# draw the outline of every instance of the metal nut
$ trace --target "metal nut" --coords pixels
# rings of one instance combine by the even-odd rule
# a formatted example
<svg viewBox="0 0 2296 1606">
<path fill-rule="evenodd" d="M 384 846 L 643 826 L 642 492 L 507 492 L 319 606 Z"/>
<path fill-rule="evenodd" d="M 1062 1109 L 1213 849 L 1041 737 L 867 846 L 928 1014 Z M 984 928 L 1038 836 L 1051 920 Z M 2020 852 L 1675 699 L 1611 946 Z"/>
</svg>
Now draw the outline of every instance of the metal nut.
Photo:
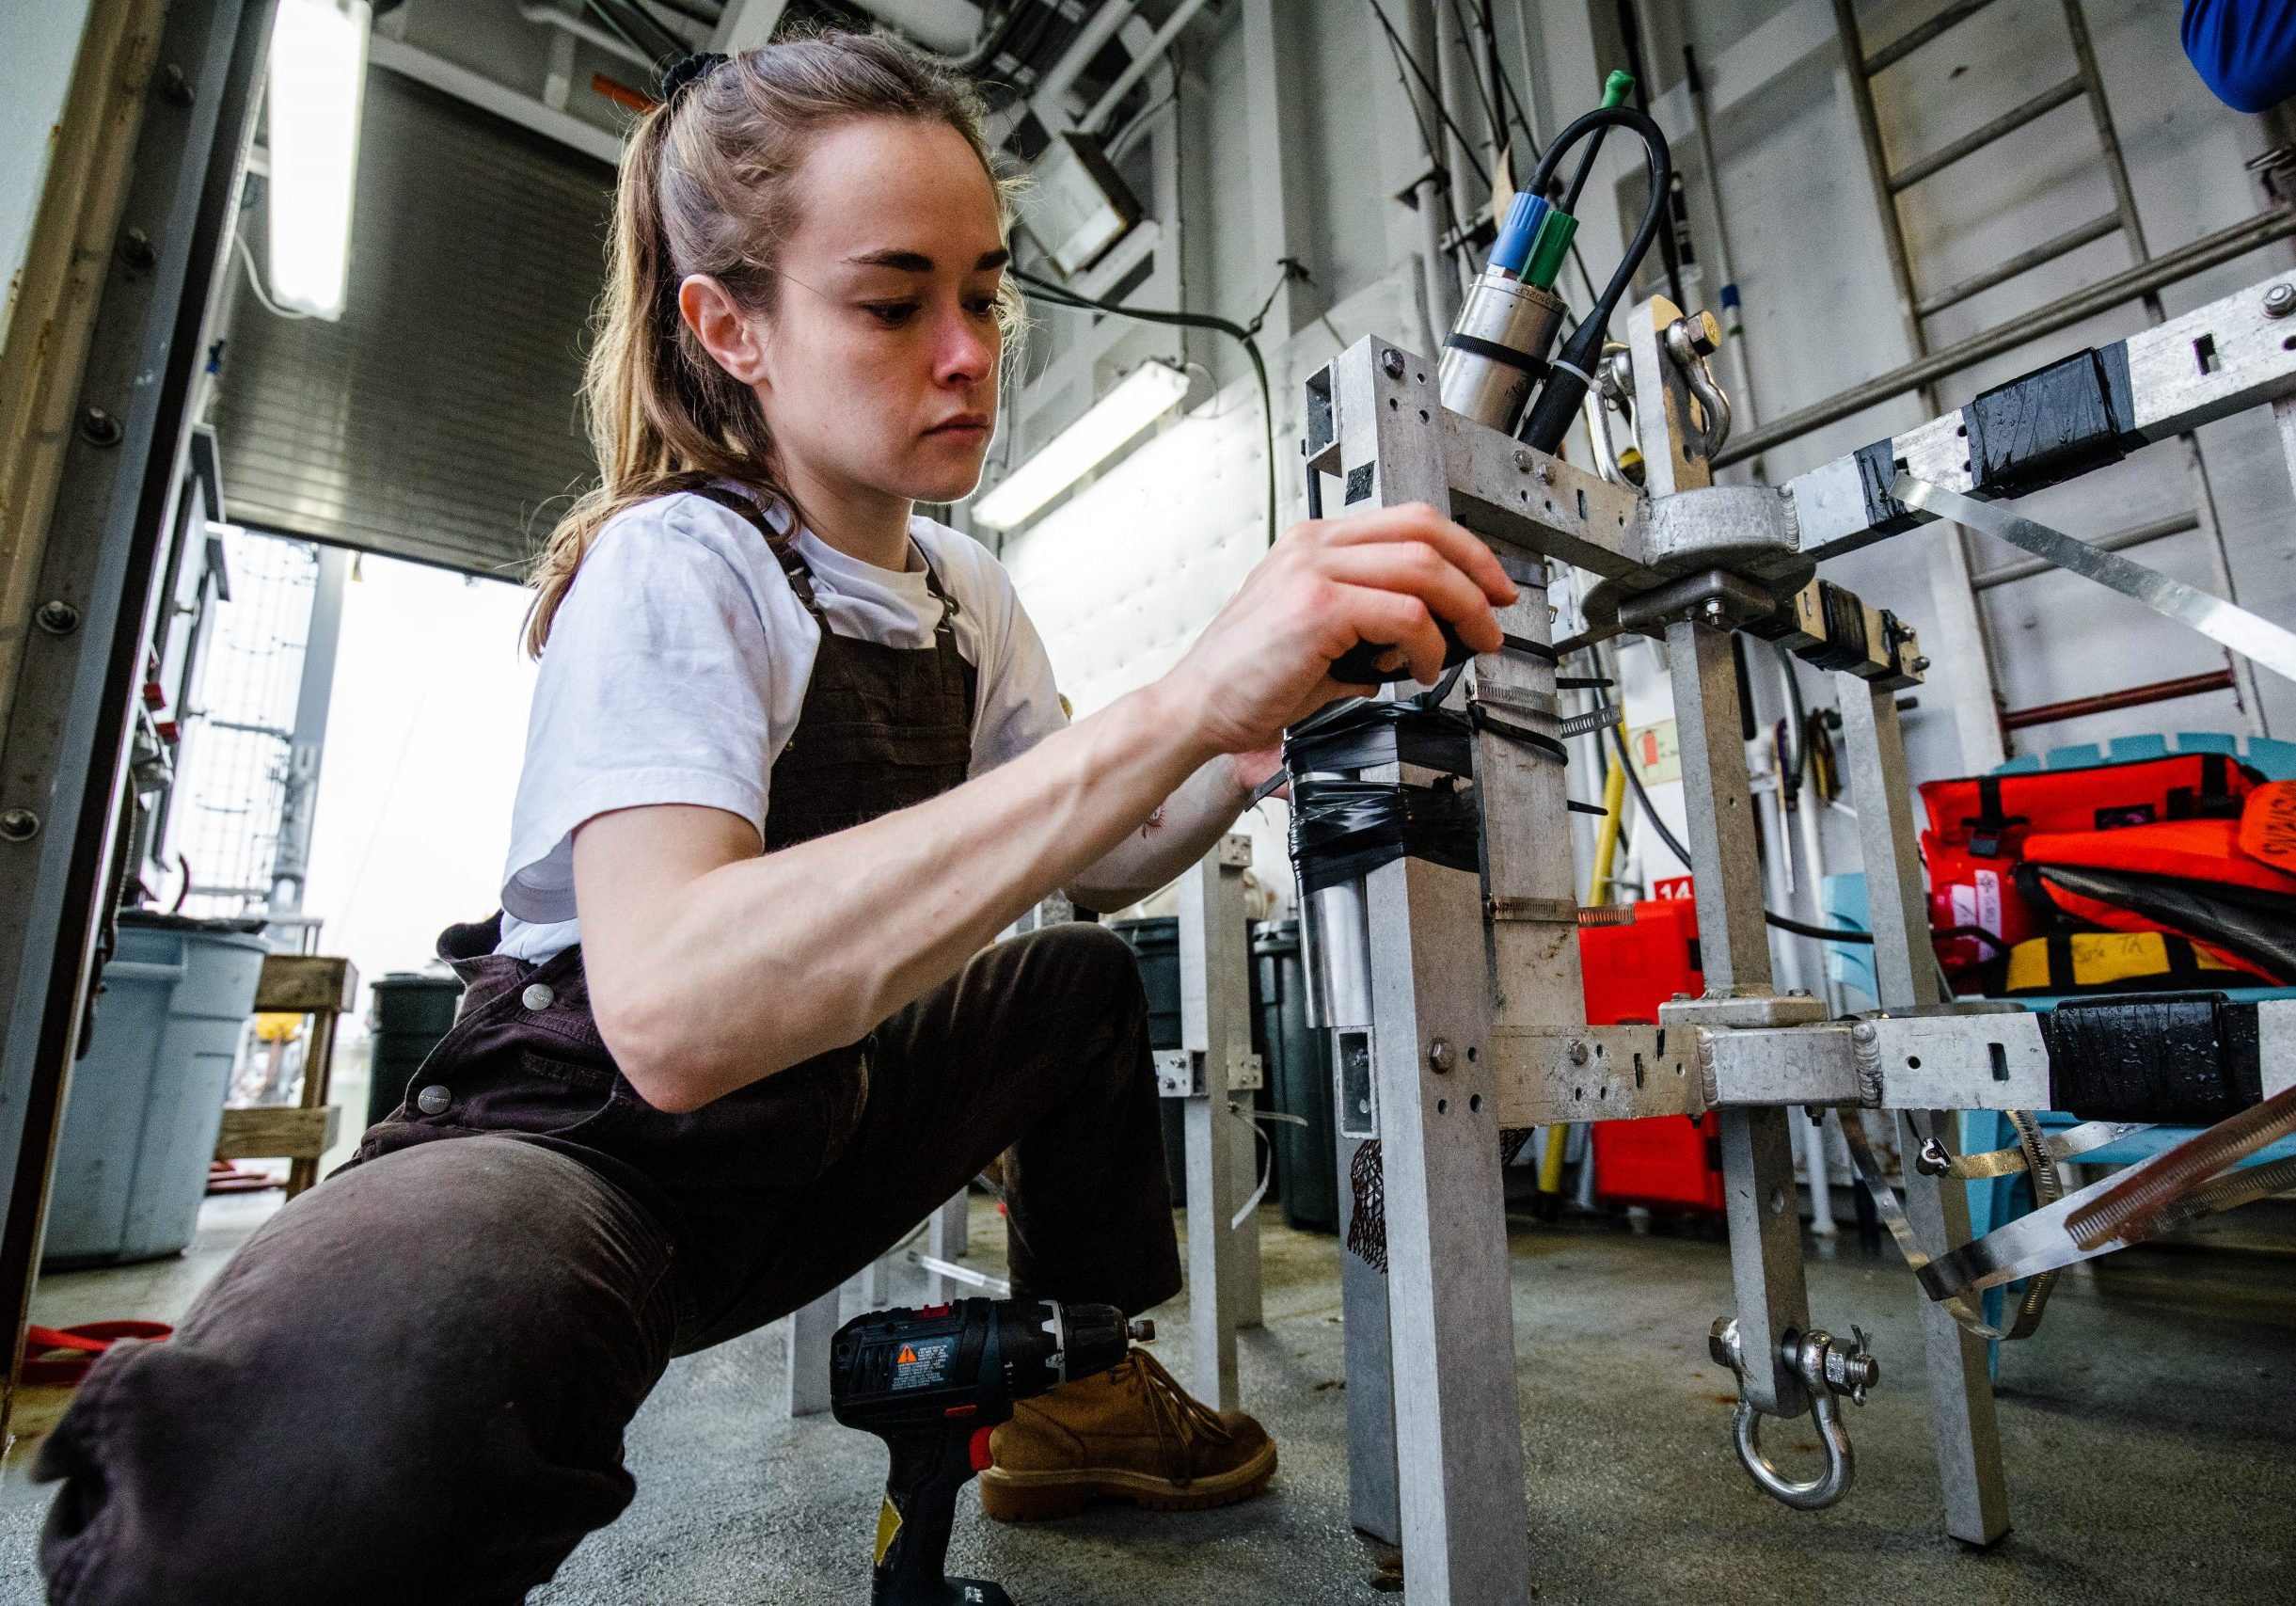
<svg viewBox="0 0 2296 1606">
<path fill-rule="evenodd" d="M 1590 1056 L 1589 1046 L 1585 1042 L 1574 1040 L 1569 1045 L 1568 1054 L 1573 1064 L 1583 1066 L 1588 1062 Z"/>
<path fill-rule="evenodd" d="M 0 813 L 0 839 L 15 842 L 27 841 L 38 833 L 40 825 L 40 816 L 24 808 L 11 808 Z"/>
<path fill-rule="evenodd" d="M 1402 354 L 1398 350 L 1391 348 L 1382 353 L 1381 365 L 1386 374 L 1392 379 L 1400 379 L 1404 373 L 1405 365 Z"/>
<path fill-rule="evenodd" d="M 1429 1043 L 1427 1057 L 1430 1068 L 1437 1073 L 1447 1073 L 1454 1068 L 1456 1060 L 1453 1049 L 1447 1039 L 1437 1037 Z"/>
<path fill-rule="evenodd" d="M 131 266 L 140 270 L 148 270 L 156 264 L 157 251 L 149 235 L 141 229 L 130 228 L 122 234 L 121 250 L 123 258 Z"/>
<path fill-rule="evenodd" d="M 2296 284 L 2279 282 L 2271 286 L 2265 293 L 2263 305 L 2266 316 L 2275 319 L 2285 317 L 2296 311 Z"/>
<path fill-rule="evenodd" d="M 90 406 L 83 412 L 79 426 L 81 435 L 93 445 L 105 448 L 117 446 L 124 437 L 123 427 L 116 417 L 102 407 Z"/>
<path fill-rule="evenodd" d="M 1551 485 L 1555 483 L 1556 475 L 1551 464 L 1542 462 L 1536 467 L 1535 477 L 1544 485 Z"/>
<path fill-rule="evenodd" d="M 66 635 L 76 629 L 81 620 L 80 611 L 59 599 L 50 599 L 40 606 L 35 614 L 35 622 L 41 629 L 57 636 Z"/>
<path fill-rule="evenodd" d="M 1711 311 L 1702 310 L 1689 317 L 1690 342 L 1693 349 L 1701 356 L 1710 356 L 1718 350 L 1722 342 L 1721 330 L 1717 320 Z"/>
<path fill-rule="evenodd" d="M 1526 449 L 1516 448 L 1512 453 L 1512 461 L 1518 471 L 1528 472 L 1531 469 L 1532 462 L 1529 453 Z"/>
<path fill-rule="evenodd" d="M 171 62 L 162 69 L 156 79 L 158 91 L 165 99 L 179 106 L 189 106 L 195 101 L 195 92 L 182 67 Z"/>
</svg>

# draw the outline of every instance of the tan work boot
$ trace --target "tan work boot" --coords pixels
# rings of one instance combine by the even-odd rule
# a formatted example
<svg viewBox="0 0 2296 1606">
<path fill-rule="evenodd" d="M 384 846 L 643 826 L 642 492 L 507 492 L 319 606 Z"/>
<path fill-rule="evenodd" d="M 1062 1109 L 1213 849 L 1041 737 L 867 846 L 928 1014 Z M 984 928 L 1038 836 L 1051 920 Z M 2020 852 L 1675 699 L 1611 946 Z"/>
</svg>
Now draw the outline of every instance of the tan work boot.
<svg viewBox="0 0 2296 1606">
<path fill-rule="evenodd" d="M 1011 1523 L 1072 1516 L 1093 1498 L 1124 1499 L 1149 1509 L 1201 1509 L 1237 1503 L 1260 1493 L 1276 1469 L 1276 1447 L 1255 1419 L 1239 1412 L 1217 1413 L 1191 1397 L 1152 1356 L 1135 1347 L 1116 1367 L 1017 1404 L 1014 1419 L 993 1430 L 990 1466 L 980 1477 L 983 1510 L 992 1519 Z"/>
</svg>

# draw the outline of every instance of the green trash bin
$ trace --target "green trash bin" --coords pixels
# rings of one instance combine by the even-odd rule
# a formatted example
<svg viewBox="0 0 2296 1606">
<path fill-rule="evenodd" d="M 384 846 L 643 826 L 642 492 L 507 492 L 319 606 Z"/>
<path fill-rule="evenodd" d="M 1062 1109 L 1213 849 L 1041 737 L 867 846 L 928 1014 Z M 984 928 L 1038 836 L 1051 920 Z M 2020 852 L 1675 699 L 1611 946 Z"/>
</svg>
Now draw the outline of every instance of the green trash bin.
<svg viewBox="0 0 2296 1606">
<path fill-rule="evenodd" d="M 71 1069 L 55 1165 L 42 1251 L 44 1268 L 66 1269 L 142 1261 L 179 1253 L 193 1238 L 243 1028 L 251 1011 L 267 946 L 244 921 L 207 921 L 141 911 L 123 911 L 119 917 L 118 948 L 103 974 L 87 1054 Z"/>
<path fill-rule="evenodd" d="M 1263 1058 L 1263 1099 L 1276 1113 L 1299 1117 L 1306 1125 L 1285 1121 L 1269 1122 L 1285 1220 L 1294 1229 L 1328 1232 L 1338 1232 L 1336 1135 L 1333 1083 L 1327 1034 L 1308 1026 L 1306 981 L 1297 919 L 1259 923 L 1252 941 L 1255 1047 Z"/>
<path fill-rule="evenodd" d="M 367 1125 L 372 1127 L 398 1108 L 417 1070 L 454 1023 L 464 986 L 456 977 L 397 971 L 373 981 L 370 1021 L 372 1039 Z"/>
<path fill-rule="evenodd" d="M 1109 929 L 1127 942 L 1133 951 L 1147 996 L 1150 1047 L 1154 1051 L 1176 1050 L 1181 1046 L 1181 1004 L 1179 967 L 1179 921 L 1175 916 L 1109 922 Z M 1166 1172 L 1172 1201 L 1177 1206 L 1185 1202 L 1185 1182 L 1183 1116 L 1180 1099 L 1160 1099 Z"/>
</svg>

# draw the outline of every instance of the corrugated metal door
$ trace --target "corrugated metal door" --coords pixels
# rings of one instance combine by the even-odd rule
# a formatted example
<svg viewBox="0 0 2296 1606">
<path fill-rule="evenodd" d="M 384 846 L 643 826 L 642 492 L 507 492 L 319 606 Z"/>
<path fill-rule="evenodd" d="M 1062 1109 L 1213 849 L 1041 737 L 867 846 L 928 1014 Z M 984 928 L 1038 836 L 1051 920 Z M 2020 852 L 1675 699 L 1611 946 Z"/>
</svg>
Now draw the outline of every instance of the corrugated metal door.
<svg viewBox="0 0 2296 1606">
<path fill-rule="evenodd" d="M 231 317 L 216 420 L 228 514 L 235 522 L 477 572 L 515 577 L 569 500 L 595 478 L 578 402 L 586 323 L 601 286 L 612 174 L 602 166 L 380 69 L 368 80 L 347 308 L 340 323 L 279 319 L 242 288 Z M 262 261 L 260 209 L 253 211 L 256 260 Z"/>
</svg>

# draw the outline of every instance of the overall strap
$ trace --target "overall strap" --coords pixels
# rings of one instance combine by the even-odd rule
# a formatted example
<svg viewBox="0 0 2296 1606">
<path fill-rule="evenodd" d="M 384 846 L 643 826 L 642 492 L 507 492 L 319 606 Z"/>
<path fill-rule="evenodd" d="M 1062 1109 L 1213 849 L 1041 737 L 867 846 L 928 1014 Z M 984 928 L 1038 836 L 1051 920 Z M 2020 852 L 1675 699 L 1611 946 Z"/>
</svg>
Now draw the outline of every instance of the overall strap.
<svg viewBox="0 0 2296 1606">
<path fill-rule="evenodd" d="M 827 622 L 814 592 L 810 571 L 793 542 L 777 532 L 753 501 L 742 493 L 714 485 L 700 486 L 693 493 L 729 508 L 755 527 L 783 568 L 795 596 L 826 633 Z"/>
</svg>

